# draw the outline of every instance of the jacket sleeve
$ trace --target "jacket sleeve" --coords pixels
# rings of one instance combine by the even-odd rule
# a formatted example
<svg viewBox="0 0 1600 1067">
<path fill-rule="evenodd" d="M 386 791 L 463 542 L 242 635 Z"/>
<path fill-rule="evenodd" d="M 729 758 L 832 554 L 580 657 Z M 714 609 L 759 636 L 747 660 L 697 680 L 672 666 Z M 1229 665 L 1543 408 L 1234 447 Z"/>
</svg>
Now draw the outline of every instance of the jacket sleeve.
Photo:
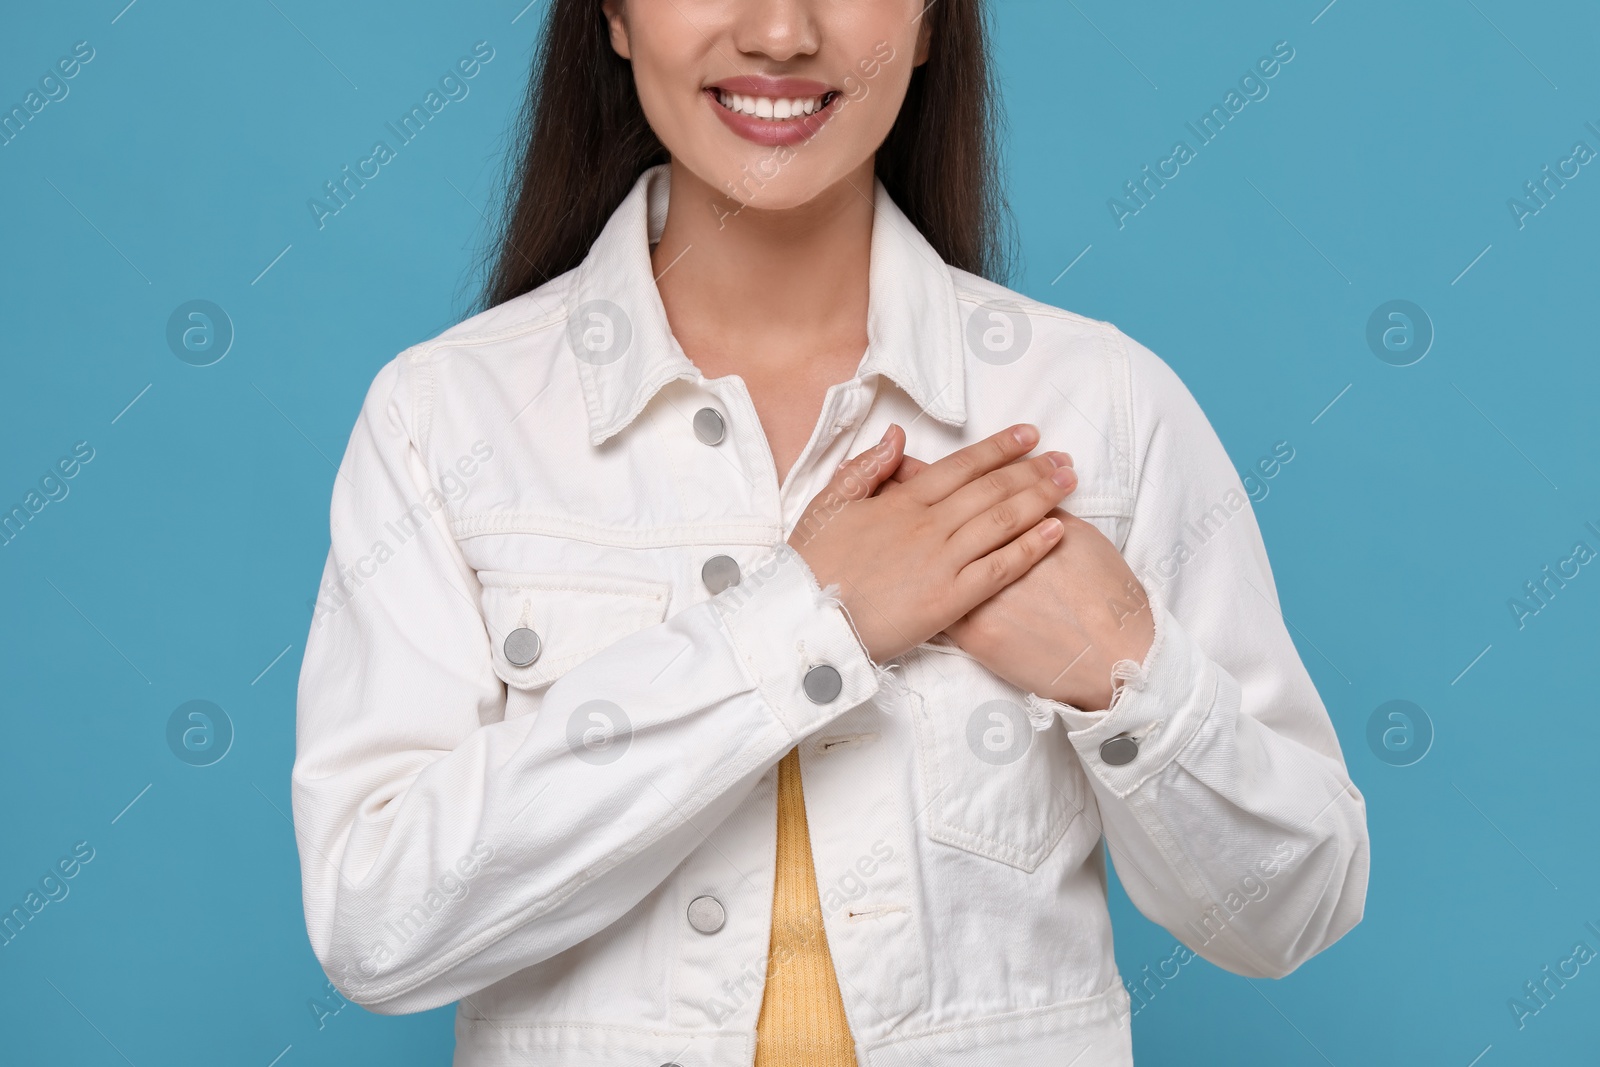
<svg viewBox="0 0 1600 1067">
<path fill-rule="evenodd" d="M 1352 928 L 1363 915 L 1369 863 L 1364 799 L 1349 778 L 1331 721 L 1289 635 L 1251 503 L 1217 436 L 1193 397 L 1171 369 L 1145 348 L 1119 334 L 1130 364 L 1136 500 L 1123 555 L 1146 590 L 1156 636 L 1143 664 L 1121 661 L 1113 672 L 1120 684 L 1109 709 L 1091 714 L 1054 701 L 1092 785 L 1118 875 L 1135 906 L 1198 954 L 1230 971 L 1253 977 L 1283 977 Z M 1108 763 L 1100 746 L 1123 733 L 1137 741 L 1137 754 L 1126 763 Z"/>
<path fill-rule="evenodd" d="M 774 546 L 734 587 L 615 642 L 550 683 L 538 712 L 504 720 L 505 688 L 494 673 L 477 581 L 454 540 L 441 506 L 418 536 L 391 546 L 393 523 L 439 497 L 415 440 L 413 370 L 404 354 L 379 372 L 367 396 L 334 484 L 331 512 L 331 547 L 299 681 L 292 800 L 308 931 L 314 952 L 342 995 L 383 1015 L 422 1011 L 457 1000 L 585 940 L 618 919 L 663 881 L 747 795 L 761 775 L 801 738 L 875 694 L 880 676 L 840 608 L 787 543 Z M 632 730 L 622 757 L 599 765 L 566 739 L 574 709 L 592 700 L 608 700 L 624 710 Z M 804 672 L 820 663 L 836 668 L 843 686 L 833 701 L 814 703 L 803 691 Z"/>
</svg>

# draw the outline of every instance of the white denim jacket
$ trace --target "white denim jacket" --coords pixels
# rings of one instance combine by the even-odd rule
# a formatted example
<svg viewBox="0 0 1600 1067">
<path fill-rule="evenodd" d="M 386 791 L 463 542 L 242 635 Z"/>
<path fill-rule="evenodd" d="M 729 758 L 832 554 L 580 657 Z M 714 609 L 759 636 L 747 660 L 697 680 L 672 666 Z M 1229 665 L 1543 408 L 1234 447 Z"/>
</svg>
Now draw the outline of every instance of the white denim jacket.
<svg viewBox="0 0 1600 1067">
<path fill-rule="evenodd" d="M 774 882 L 776 762 L 797 743 L 826 934 L 861 1067 L 994 1063 L 1087 1067 L 1131 1064 L 1130 1000 L 1155 990 L 1120 978 L 1113 958 L 1102 835 L 1131 901 L 1200 956 L 1242 975 L 1282 977 L 1360 921 L 1369 871 L 1364 799 L 1349 779 L 1333 727 L 1286 630 L 1257 524 L 1238 475 L 1190 392 L 1160 359 L 1110 325 L 1047 306 L 945 264 L 878 184 L 870 266 L 869 346 L 854 379 L 830 387 L 814 433 L 782 485 L 742 378 L 704 378 L 671 336 L 647 255 L 664 222 L 670 173 L 664 165 L 642 175 L 580 267 L 406 351 L 376 374 L 334 483 L 330 553 L 301 672 L 292 792 L 310 944 L 341 994 L 378 1013 L 410 1013 L 458 1001 L 456 1066 L 749 1067 L 766 971 Z M 1147 590 L 1157 636 L 1144 664 L 1123 661 L 1113 707 L 1094 714 L 1019 691 L 942 636 L 882 665 L 869 660 L 846 616 L 785 539 L 840 462 L 877 441 L 891 420 L 907 429 L 907 453 L 929 462 L 1019 421 L 1038 425 L 1042 448 L 1070 451 L 1082 483 L 1062 504 L 1117 544 Z"/>
</svg>

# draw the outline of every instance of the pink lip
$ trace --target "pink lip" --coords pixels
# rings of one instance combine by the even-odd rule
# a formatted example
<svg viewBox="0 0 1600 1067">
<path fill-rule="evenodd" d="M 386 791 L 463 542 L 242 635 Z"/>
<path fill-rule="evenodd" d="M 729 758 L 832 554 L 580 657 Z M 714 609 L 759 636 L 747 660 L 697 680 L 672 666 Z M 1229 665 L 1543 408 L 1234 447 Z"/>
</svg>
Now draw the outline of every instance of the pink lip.
<svg viewBox="0 0 1600 1067">
<path fill-rule="evenodd" d="M 763 75 L 741 75 L 717 81 L 703 90 L 709 105 L 733 132 L 751 142 L 767 146 L 792 145 L 811 139 L 837 110 L 843 94 L 836 93 L 827 105 L 812 114 L 784 120 L 769 120 L 734 112 L 723 106 L 717 99 L 717 90 L 745 95 L 779 98 L 805 98 L 822 96 L 833 91 L 829 86 L 814 80 Z"/>
<path fill-rule="evenodd" d="M 775 98 L 818 97 L 832 90 L 830 86 L 813 80 L 769 75 L 740 75 L 710 83 L 707 88 L 718 88 L 734 93 Z"/>
</svg>

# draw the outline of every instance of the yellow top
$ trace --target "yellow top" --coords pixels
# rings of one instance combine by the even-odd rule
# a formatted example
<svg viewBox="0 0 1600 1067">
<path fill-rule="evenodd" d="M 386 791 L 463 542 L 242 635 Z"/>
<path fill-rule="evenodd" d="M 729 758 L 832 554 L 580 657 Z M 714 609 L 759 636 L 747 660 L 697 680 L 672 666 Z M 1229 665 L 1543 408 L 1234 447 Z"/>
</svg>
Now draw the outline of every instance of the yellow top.
<svg viewBox="0 0 1600 1067">
<path fill-rule="evenodd" d="M 803 796 L 798 748 L 793 748 L 778 763 L 776 875 L 767 975 L 758 1023 L 754 1067 L 855 1067 L 854 1049 L 826 937 L 811 850 Z"/>
</svg>

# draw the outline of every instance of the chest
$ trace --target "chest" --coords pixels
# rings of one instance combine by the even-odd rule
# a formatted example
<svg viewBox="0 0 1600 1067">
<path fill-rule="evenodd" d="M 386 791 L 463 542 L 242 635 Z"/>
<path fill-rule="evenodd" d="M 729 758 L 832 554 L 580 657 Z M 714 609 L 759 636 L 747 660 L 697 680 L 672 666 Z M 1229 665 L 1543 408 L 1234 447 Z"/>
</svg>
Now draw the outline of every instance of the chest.
<svg viewBox="0 0 1600 1067">
<path fill-rule="evenodd" d="M 770 452 L 778 483 L 785 485 L 807 445 L 822 428 L 830 392 L 852 377 L 859 361 L 859 353 L 841 352 L 782 368 L 743 367 L 737 373 L 731 370 L 722 375 L 731 387 L 735 378 L 742 384 L 744 396 L 753 410 L 756 424 L 752 429 L 764 439 Z"/>
<path fill-rule="evenodd" d="M 713 555 L 732 555 L 741 565 L 786 538 L 839 463 L 869 447 L 892 422 L 906 429 L 906 454 L 932 462 L 1012 421 L 1034 421 L 1048 445 L 1074 454 L 1085 484 L 1065 503 L 1066 509 L 1097 524 L 1120 545 L 1130 504 L 1117 479 L 1116 452 L 1081 410 L 1102 410 L 1086 397 L 1072 406 L 1053 404 L 1054 390 L 1010 390 L 996 400 L 985 390 L 971 391 L 967 424 L 956 428 L 928 416 L 903 389 L 879 374 L 857 379 L 834 368 L 791 380 L 754 372 L 666 381 L 623 430 L 597 446 L 589 444 L 589 410 L 580 391 L 563 383 L 484 381 L 432 388 L 426 465 L 467 571 L 597 573 L 670 584 L 673 609 L 708 595 L 700 570 Z M 490 396 L 504 397 L 503 409 L 482 410 Z"/>
</svg>

